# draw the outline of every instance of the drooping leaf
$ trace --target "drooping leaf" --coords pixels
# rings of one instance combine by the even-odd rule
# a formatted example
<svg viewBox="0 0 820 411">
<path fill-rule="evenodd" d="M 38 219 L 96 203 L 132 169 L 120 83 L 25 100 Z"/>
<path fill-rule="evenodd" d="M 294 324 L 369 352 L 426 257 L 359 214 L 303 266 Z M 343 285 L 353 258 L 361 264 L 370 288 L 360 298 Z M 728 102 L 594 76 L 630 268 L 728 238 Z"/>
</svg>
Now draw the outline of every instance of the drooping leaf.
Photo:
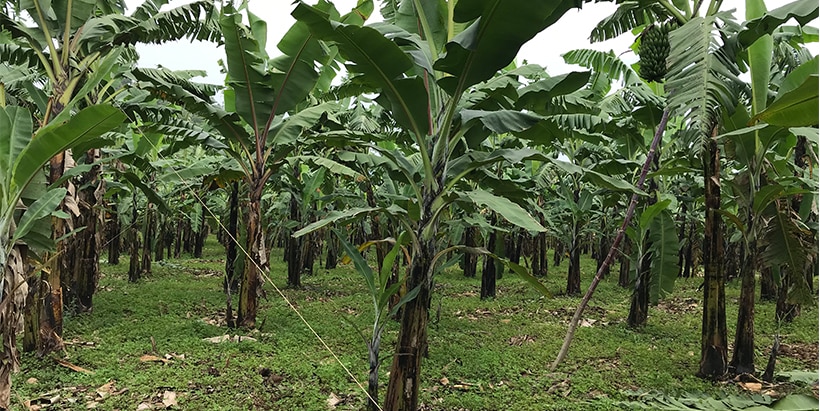
<svg viewBox="0 0 820 411">
<path fill-rule="evenodd" d="M 590 72 L 571 72 L 562 75 L 554 76 L 534 82 L 523 87 L 518 92 L 519 96 L 515 106 L 518 108 L 525 108 L 533 110 L 538 110 L 547 104 L 555 97 L 575 92 L 588 83 L 590 75 Z"/>
<path fill-rule="evenodd" d="M 14 106 L 9 106 L 5 107 L 0 107 L 0 182 L 6 184 L 10 181 L 13 172 L 12 168 L 23 149 L 31 140 L 32 136 L 32 120 L 30 112 L 25 108 Z"/>
<path fill-rule="evenodd" d="M 373 302 L 376 315 L 381 311 L 378 302 L 381 293 L 380 292 L 374 272 L 363 257 L 358 249 L 347 241 L 346 235 L 341 234 L 338 230 L 334 230 L 335 235 L 339 238 L 341 244 L 346 254 L 353 262 L 357 272 L 364 278 L 367 288 Z"/>
<path fill-rule="evenodd" d="M 591 42 L 599 42 L 615 38 L 636 28 L 652 23 L 665 21 L 669 15 L 667 9 L 657 2 L 635 1 L 622 1 L 612 15 L 606 17 L 598 23 L 589 36 Z"/>
<path fill-rule="evenodd" d="M 291 157 L 289 159 L 301 161 L 305 161 L 313 163 L 326 169 L 332 173 L 355 178 L 362 175 L 345 165 L 328 158 L 310 155 L 303 155 Z"/>
<path fill-rule="evenodd" d="M 723 77 L 734 77 L 736 69 L 730 65 L 731 60 L 725 55 L 717 40 L 716 29 L 716 21 L 718 17 L 727 18 L 723 13 L 706 17 L 695 17 L 670 33 L 669 38 L 671 50 L 667 61 L 668 71 L 666 78 L 666 88 L 669 92 L 668 103 L 674 112 L 680 115 L 697 130 L 698 134 L 703 138 L 709 134 L 713 125 L 719 121 L 719 107 L 733 107 L 731 94 L 723 82 Z"/>
<path fill-rule="evenodd" d="M 660 298 L 671 293 L 679 271 L 678 262 L 679 241 L 674 220 L 670 212 L 666 210 L 659 214 L 651 221 L 649 235 L 653 247 L 651 267 L 650 296 L 650 302 L 655 305 Z"/>
<path fill-rule="evenodd" d="M 472 22 L 467 28 L 446 45 L 446 55 L 434 63 L 434 69 L 453 75 L 441 78 L 438 82 L 443 89 L 452 95 L 460 93 L 473 85 L 490 78 L 499 70 L 507 66 L 516 56 L 521 46 L 547 27 L 553 24 L 570 9 L 577 6 L 576 1 L 568 0 L 531 1 L 525 0 L 499 0 L 471 1 L 458 1 L 454 13 L 454 21 L 463 23 Z"/>
<path fill-rule="evenodd" d="M 532 232 L 545 232 L 547 230 L 525 210 L 522 207 L 506 198 L 498 196 L 480 189 L 476 189 L 461 194 L 477 205 L 487 207 L 498 214 L 511 223 Z"/>
<path fill-rule="evenodd" d="M 23 239 L 27 236 L 34 226 L 37 221 L 50 215 L 59 205 L 66 193 L 66 188 L 55 188 L 47 191 L 45 195 L 39 198 L 25 210 L 19 221 L 16 229 L 11 240 L 12 243 L 18 240 Z"/>
<path fill-rule="evenodd" d="M 30 143 L 24 147 L 15 160 L 13 167 L 13 180 L 18 190 L 27 184 L 46 162 L 60 152 L 64 151 L 79 142 L 97 137 L 121 124 L 125 118 L 124 114 L 113 106 L 100 104 L 88 107 L 80 111 L 66 122 L 58 124 L 52 123 L 41 129 Z"/>
<path fill-rule="evenodd" d="M 316 8 L 300 3 L 291 15 L 298 20 L 308 25 L 312 34 L 324 40 L 333 42 L 337 44 L 343 57 L 352 62 L 347 69 L 356 76 L 356 81 L 369 84 L 381 90 L 383 97 L 380 103 L 390 109 L 398 122 L 416 135 L 426 135 L 428 126 L 427 94 L 421 78 L 402 76 L 413 68 L 413 61 L 398 45 L 373 28 L 335 22 L 331 23 L 327 14 Z"/>
<path fill-rule="evenodd" d="M 818 17 L 818 3 L 813 0 L 797 0 L 770 11 L 764 15 L 756 19 L 746 22 L 745 28 L 738 33 L 737 37 L 741 45 L 748 46 L 755 42 L 760 37 L 767 34 L 772 34 L 777 28 L 781 26 L 787 21 L 794 17 L 802 27 Z"/>
<path fill-rule="evenodd" d="M 752 118 L 751 122 L 762 121 L 774 125 L 789 127 L 811 126 L 818 124 L 818 110 L 820 106 L 818 103 L 818 75 L 815 74 L 810 76 L 798 87 L 779 96 L 769 107 Z"/>
<path fill-rule="evenodd" d="M 358 207 L 340 211 L 333 210 L 324 218 L 312 223 L 293 233 L 293 237 L 297 238 L 317 230 L 328 225 L 339 221 L 351 219 L 363 214 L 367 214 L 375 212 L 387 212 L 393 214 L 404 214 L 404 211 L 397 207 Z"/>
<path fill-rule="evenodd" d="M 494 133 L 499 134 L 524 131 L 537 123 L 540 119 L 533 115 L 523 112 L 511 110 L 496 110 L 492 111 L 474 110 L 461 110 L 462 124 L 468 126 L 473 119 L 478 121 L 486 128 Z"/>
</svg>

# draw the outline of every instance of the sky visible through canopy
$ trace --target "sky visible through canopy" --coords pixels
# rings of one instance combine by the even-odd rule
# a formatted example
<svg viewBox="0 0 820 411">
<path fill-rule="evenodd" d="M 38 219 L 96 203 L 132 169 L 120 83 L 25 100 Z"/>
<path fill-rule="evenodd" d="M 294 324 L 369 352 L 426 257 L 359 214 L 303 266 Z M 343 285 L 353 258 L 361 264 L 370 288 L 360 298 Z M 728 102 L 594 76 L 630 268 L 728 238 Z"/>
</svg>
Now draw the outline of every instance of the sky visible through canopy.
<svg viewBox="0 0 820 411">
<path fill-rule="evenodd" d="M 631 64 L 637 61 L 637 57 L 630 48 L 635 36 L 627 33 L 609 41 L 589 44 L 589 34 L 598 22 L 611 14 L 618 6 L 613 2 L 597 3 L 584 3 L 583 10 L 573 9 L 557 22 L 542 32 L 531 41 L 523 46 L 516 60 L 519 64 L 525 60 L 529 63 L 545 66 L 549 75 L 557 75 L 582 68 L 565 64 L 561 55 L 571 50 L 589 48 L 604 51 L 612 50 L 626 62 Z M 205 78 L 196 80 L 214 84 L 224 84 L 224 76 L 220 72 L 218 60 L 224 58 L 224 50 L 212 43 L 180 41 L 161 45 L 141 45 L 137 47 L 140 57 L 139 66 L 152 67 L 162 66 L 172 70 L 205 70 L 209 75 Z M 268 23 L 267 47 L 269 56 L 274 57 L 280 54 L 276 48 L 278 42 L 295 21 L 290 14 L 294 7 L 291 0 L 251 0 L 249 6 L 251 11 Z M 740 23 L 745 20 L 745 0 L 724 0 L 722 10 L 737 9 L 735 16 Z M 356 0 L 333 0 L 334 4 L 343 15 L 356 4 Z M 774 9 L 790 2 L 789 0 L 766 0 L 768 9 Z M 368 22 L 380 21 L 381 17 L 378 13 L 380 2 L 375 0 L 375 13 Z M 130 12 L 140 4 L 142 0 L 125 0 Z M 188 3 L 188 1 L 174 0 L 162 10 Z M 816 55 L 817 43 L 810 48 Z"/>
</svg>

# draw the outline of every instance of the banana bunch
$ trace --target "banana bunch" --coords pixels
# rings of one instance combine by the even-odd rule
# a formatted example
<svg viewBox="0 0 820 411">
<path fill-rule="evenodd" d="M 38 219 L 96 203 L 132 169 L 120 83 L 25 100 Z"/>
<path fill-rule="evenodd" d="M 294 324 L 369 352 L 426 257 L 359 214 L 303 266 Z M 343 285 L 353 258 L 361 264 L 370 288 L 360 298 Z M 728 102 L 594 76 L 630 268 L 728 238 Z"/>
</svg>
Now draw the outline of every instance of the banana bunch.
<svg viewBox="0 0 820 411">
<path fill-rule="evenodd" d="M 638 51 L 640 62 L 640 67 L 639 74 L 644 80 L 659 82 L 663 80 L 667 72 L 666 60 L 670 51 L 669 32 L 677 28 L 676 22 L 673 20 L 660 24 L 653 24 L 646 27 L 641 35 L 641 40 Z"/>
</svg>

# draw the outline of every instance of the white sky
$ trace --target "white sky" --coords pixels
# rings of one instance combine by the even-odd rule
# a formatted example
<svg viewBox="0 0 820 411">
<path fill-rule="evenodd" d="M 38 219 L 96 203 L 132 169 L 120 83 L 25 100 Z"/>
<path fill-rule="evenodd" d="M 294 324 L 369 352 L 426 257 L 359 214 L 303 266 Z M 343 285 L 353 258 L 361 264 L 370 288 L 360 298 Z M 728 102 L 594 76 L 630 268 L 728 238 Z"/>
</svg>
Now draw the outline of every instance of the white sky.
<svg viewBox="0 0 820 411">
<path fill-rule="evenodd" d="M 570 50 L 585 48 L 591 48 L 604 51 L 612 50 L 627 62 L 631 63 L 637 60 L 629 48 L 635 37 L 629 33 L 605 42 L 589 44 L 589 34 L 596 23 L 612 13 L 617 6 L 613 1 L 603 3 L 585 3 L 582 10 L 573 9 L 552 26 L 548 28 L 522 47 L 517 59 L 518 63 L 525 59 L 530 63 L 539 64 L 546 67 L 549 74 L 554 75 L 565 73 L 579 68 L 564 64 L 561 55 Z M 145 67 L 154 67 L 160 65 L 173 70 L 199 69 L 208 71 L 208 78 L 198 80 L 221 85 L 225 78 L 220 74 L 217 60 L 224 57 L 224 50 L 211 43 L 197 42 L 192 44 L 186 41 L 159 45 L 137 46 L 141 57 L 139 65 Z M 290 14 L 294 7 L 291 0 L 249 0 L 250 10 L 268 23 L 268 54 L 272 57 L 279 55 L 276 44 L 294 22 Z M 739 22 L 744 20 L 744 0 L 724 0 L 722 9 L 727 10 L 733 8 L 739 9 L 734 15 Z M 333 2 L 343 15 L 356 4 L 356 0 L 334 0 Z M 790 2 L 789 0 L 766 0 L 768 8 L 773 9 Z M 141 0 L 125 0 L 130 10 L 141 4 Z M 375 0 L 376 10 L 370 22 L 380 19 L 378 12 L 380 2 Z M 171 5 L 186 4 L 185 0 L 172 0 Z"/>
</svg>

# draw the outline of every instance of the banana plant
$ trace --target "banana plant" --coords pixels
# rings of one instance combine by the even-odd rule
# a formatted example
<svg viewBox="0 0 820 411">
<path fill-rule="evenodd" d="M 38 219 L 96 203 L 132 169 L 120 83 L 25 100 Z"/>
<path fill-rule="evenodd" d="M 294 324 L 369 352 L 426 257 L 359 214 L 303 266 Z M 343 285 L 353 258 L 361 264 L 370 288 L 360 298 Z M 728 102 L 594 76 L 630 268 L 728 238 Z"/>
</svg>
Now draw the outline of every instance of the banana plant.
<svg viewBox="0 0 820 411">
<path fill-rule="evenodd" d="M 674 113 L 701 139 L 706 206 L 704 252 L 703 258 L 705 273 L 702 351 L 699 375 L 717 379 L 725 374 L 728 366 L 725 315 L 725 295 L 722 272 L 723 248 L 720 200 L 720 151 L 715 136 L 721 133 L 721 119 L 724 113 L 731 113 L 737 105 L 737 96 L 740 91 L 752 96 L 753 105 L 761 110 L 766 104 L 765 92 L 758 86 L 768 82 L 771 41 L 767 36 L 792 17 L 802 26 L 817 17 L 818 5 L 810 0 L 799 0 L 767 13 L 763 1 L 747 1 L 748 21 L 740 28 L 729 13 L 721 11 L 722 0 L 669 2 L 660 0 L 645 2 L 623 2 L 612 16 L 600 22 L 591 38 L 595 41 L 607 39 L 634 29 L 645 28 L 672 20 L 679 26 L 668 34 L 669 45 L 664 88 L 668 95 L 668 103 Z M 738 326 L 740 340 L 735 341 L 736 354 L 732 364 L 736 372 L 753 371 L 753 310 L 754 272 L 746 269 Z M 752 87 L 748 87 L 737 75 L 746 68 L 743 56 L 752 68 Z M 647 53 L 640 58 L 658 58 L 660 53 Z"/>
<path fill-rule="evenodd" d="M 26 72 L 35 72 L 38 81 L 13 82 L 11 91 L 19 101 L 24 99 L 41 125 L 65 121 L 83 107 L 104 102 L 110 103 L 124 87 L 117 69 L 135 56 L 132 45 L 138 42 L 163 42 L 187 37 L 213 41 L 217 38 L 218 30 L 212 18 L 213 4 L 209 1 L 201 1 L 162 12 L 158 9 L 166 2 L 147 1 L 130 16 L 125 16 L 122 2 L 77 0 L 37 1 L 22 0 L 9 3 L 14 5 L 0 11 L 0 28 L 11 34 L 11 40 L 0 46 L 3 61 Z M 51 294 L 34 300 L 40 307 L 31 311 L 45 313 L 62 311 L 63 299 L 81 311 L 90 309 L 99 273 L 98 261 L 101 247 L 97 239 L 103 212 L 97 194 L 102 183 L 100 167 L 92 167 L 74 181 L 61 178 L 75 162 L 70 153 L 57 153 L 50 162 L 49 183 L 61 180 L 68 193 L 60 208 L 71 214 L 72 220 L 53 219 L 52 238 L 59 239 L 54 258 L 48 258 L 49 266 L 41 272 L 41 280 L 49 286 L 38 287 L 44 293 L 49 289 Z M 51 338 L 52 332 L 39 332 L 46 340 L 38 342 L 38 351 L 61 348 L 60 339 Z M 100 155 L 99 148 L 90 147 L 81 154 L 75 153 L 85 161 L 93 164 Z M 50 329 L 61 330 L 61 315 L 56 315 Z M 50 306 L 42 306 L 41 301 L 47 302 Z"/>
<path fill-rule="evenodd" d="M 97 105 L 81 110 L 69 120 L 34 129 L 31 112 L 22 107 L 0 105 L 0 264 L 4 269 L 4 274 L 0 281 L 0 329 L 2 333 L 2 361 L 0 365 L 0 407 L 9 408 L 11 384 L 11 373 L 20 367 L 15 340 L 22 320 L 21 311 L 26 301 L 27 289 L 25 279 L 26 239 L 37 240 L 39 244 L 48 243 L 48 236 L 32 237 L 36 223 L 52 216 L 67 191 L 63 188 L 56 188 L 46 191 L 35 201 L 28 203 L 22 201 L 25 193 L 35 179 L 42 176 L 42 168 L 55 155 L 81 142 L 93 139 L 121 124 L 125 117 L 120 111 L 109 105 Z M 55 218 L 66 218 L 65 213 L 58 213 Z M 22 215 L 16 219 L 16 213 L 23 207 Z"/>
<path fill-rule="evenodd" d="M 393 214 L 410 236 L 410 272 L 405 282 L 408 291 L 420 287 L 417 297 L 405 304 L 384 406 L 386 410 L 414 410 L 418 408 L 421 359 L 427 347 L 427 321 L 432 288 L 435 258 L 440 249 L 437 241 L 439 221 L 452 203 L 461 201 L 491 208 L 503 218 L 530 231 L 537 232 L 546 230 L 515 202 L 486 190 L 465 189 L 460 183 L 470 174 L 488 165 L 503 161 L 517 163 L 528 158 L 543 156 L 531 149 L 501 149 L 491 152 L 479 152 L 474 149 L 492 133 L 522 132 L 539 121 L 536 117 L 503 103 L 510 96 L 503 87 L 489 100 L 503 104 L 477 105 L 463 98 L 470 88 L 492 78 L 512 61 L 521 45 L 557 20 L 577 3 L 573 1 L 538 1 L 441 2 L 416 0 L 389 3 L 395 7 L 386 22 L 363 26 L 341 22 L 320 9 L 300 3 L 292 15 L 306 24 L 314 35 L 336 46 L 347 64 L 351 83 L 379 94 L 375 101 L 399 124 L 404 150 L 387 150 L 373 144 L 367 145 L 382 155 L 394 170 L 403 175 L 402 182 L 412 188 L 413 195 L 407 209 L 399 206 L 361 208 L 335 214 L 296 233 L 300 235 L 334 222 L 378 211 Z"/>
<path fill-rule="evenodd" d="M 376 411 L 381 409 L 378 404 L 379 394 L 379 369 L 381 364 L 380 351 L 381 337 L 388 318 L 392 317 L 409 301 L 415 298 L 419 290 L 417 287 L 405 293 L 397 303 L 390 307 L 390 299 L 398 292 L 402 285 L 400 281 L 390 283 L 394 268 L 394 262 L 400 262 L 409 258 L 406 246 L 409 241 L 409 236 L 405 234 L 400 235 L 398 239 L 381 240 L 393 246 L 386 255 L 381 270 L 375 273 L 361 254 L 362 248 L 358 248 L 349 243 L 346 236 L 334 230 L 335 234 L 340 241 L 343 249 L 354 265 L 358 273 L 362 275 L 373 304 L 373 324 L 369 339 L 364 333 L 360 333 L 368 349 L 369 372 L 368 383 L 368 410 Z M 371 242 L 363 246 L 374 245 L 379 242 Z"/>
</svg>

